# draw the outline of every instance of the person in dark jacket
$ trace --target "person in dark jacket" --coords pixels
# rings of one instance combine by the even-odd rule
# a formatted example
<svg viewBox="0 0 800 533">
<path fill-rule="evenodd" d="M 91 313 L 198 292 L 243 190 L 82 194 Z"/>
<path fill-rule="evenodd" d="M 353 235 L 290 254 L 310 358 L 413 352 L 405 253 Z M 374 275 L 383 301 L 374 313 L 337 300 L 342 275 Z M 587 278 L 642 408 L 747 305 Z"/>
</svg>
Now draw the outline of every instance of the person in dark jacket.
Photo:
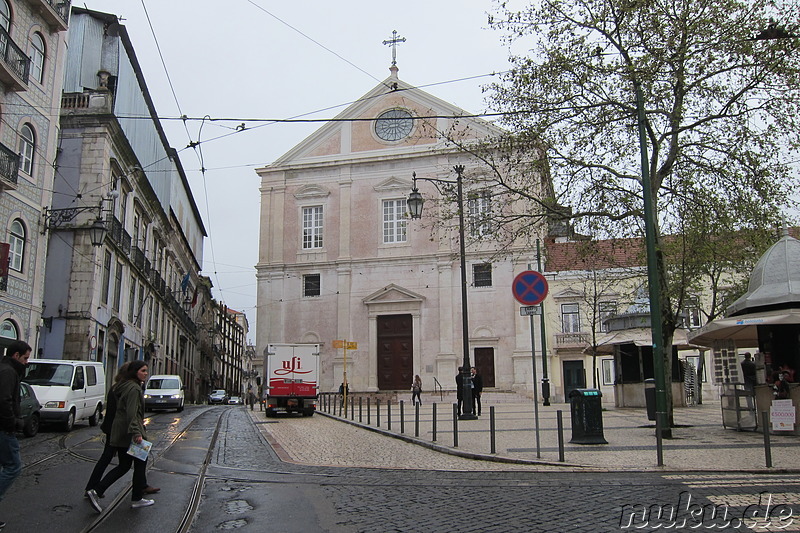
<svg viewBox="0 0 800 533">
<path fill-rule="evenodd" d="M 105 475 L 95 488 L 88 491 L 87 495 L 92 506 L 98 513 L 103 512 L 99 500 L 110 486 L 124 475 L 133 466 L 132 500 L 131 508 L 139 508 L 155 504 L 154 500 L 143 498 L 146 487 L 146 460 L 135 458 L 127 453 L 131 442 L 139 444 L 147 438 L 144 420 L 144 406 L 142 385 L 146 382 L 148 374 L 147 364 L 142 359 L 131 362 L 120 383 L 115 386 L 116 412 L 111 431 L 111 444 L 116 450 L 119 464 Z"/>
<path fill-rule="evenodd" d="M 116 453 L 116 449 L 111 444 L 111 431 L 116 412 L 116 401 L 115 388 L 124 378 L 127 372 L 130 363 L 126 362 L 119 368 L 112 387 L 108 392 L 105 405 L 105 413 L 100 428 L 105 435 L 105 441 L 103 451 L 92 472 L 85 488 L 86 497 L 88 497 L 88 491 L 96 488 L 106 470 Z M 160 488 L 152 487 L 147 484 L 144 493 L 147 494 L 153 494 L 159 492 Z"/>
<path fill-rule="evenodd" d="M 458 367 L 458 373 L 455 377 L 457 397 L 457 411 L 458 415 L 462 415 L 463 407 L 463 367 Z"/>
<path fill-rule="evenodd" d="M 14 433 L 23 426 L 20 409 L 20 382 L 31 354 L 31 347 L 23 341 L 14 341 L 7 347 L 5 356 L 0 363 L 0 501 L 21 472 L 22 468 L 19 443 Z M 0 528 L 5 526 L 5 522 L 0 522 Z"/>
<path fill-rule="evenodd" d="M 483 383 L 482 376 L 478 374 L 476 368 L 472 366 L 471 370 L 473 390 L 473 412 L 480 416 L 481 414 L 481 395 L 483 387 Z"/>
</svg>

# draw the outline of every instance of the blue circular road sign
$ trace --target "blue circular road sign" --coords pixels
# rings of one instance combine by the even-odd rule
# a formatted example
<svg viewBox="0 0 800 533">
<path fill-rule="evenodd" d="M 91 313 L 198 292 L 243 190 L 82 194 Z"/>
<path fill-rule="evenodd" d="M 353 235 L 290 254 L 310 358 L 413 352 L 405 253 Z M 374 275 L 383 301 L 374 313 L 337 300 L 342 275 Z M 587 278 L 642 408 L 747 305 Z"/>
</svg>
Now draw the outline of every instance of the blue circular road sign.
<svg viewBox="0 0 800 533">
<path fill-rule="evenodd" d="M 548 292 L 548 284 L 546 279 L 541 273 L 534 271 L 524 271 L 517 275 L 512 284 L 512 291 L 515 298 L 519 303 L 528 306 L 540 304 L 545 298 Z"/>
</svg>

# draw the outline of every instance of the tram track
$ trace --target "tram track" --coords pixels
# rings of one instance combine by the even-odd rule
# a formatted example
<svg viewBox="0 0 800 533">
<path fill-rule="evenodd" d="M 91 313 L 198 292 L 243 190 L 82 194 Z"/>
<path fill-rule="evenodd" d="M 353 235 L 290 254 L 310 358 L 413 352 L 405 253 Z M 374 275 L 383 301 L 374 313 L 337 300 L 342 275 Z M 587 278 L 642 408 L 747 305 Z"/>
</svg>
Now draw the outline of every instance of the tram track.
<svg viewBox="0 0 800 533">
<path fill-rule="evenodd" d="M 194 474 L 183 474 L 196 477 L 185 511 L 179 524 L 174 531 L 178 533 L 185 533 L 189 530 L 197 513 L 202 496 L 208 466 L 211 462 L 218 438 L 219 433 L 223 423 L 229 415 L 229 410 L 222 410 L 216 420 L 212 437 L 209 441 L 205 456 L 198 472 Z M 114 513 L 129 497 L 133 485 L 129 481 L 126 486 L 118 493 L 100 515 L 81 531 L 81 533 L 90 533 L 98 530 L 111 519 Z M 153 449 L 153 460 L 148 462 L 148 471 L 156 467 L 161 457 L 194 429 L 200 418 L 196 417 L 183 429 L 171 437 L 165 444 Z"/>
</svg>

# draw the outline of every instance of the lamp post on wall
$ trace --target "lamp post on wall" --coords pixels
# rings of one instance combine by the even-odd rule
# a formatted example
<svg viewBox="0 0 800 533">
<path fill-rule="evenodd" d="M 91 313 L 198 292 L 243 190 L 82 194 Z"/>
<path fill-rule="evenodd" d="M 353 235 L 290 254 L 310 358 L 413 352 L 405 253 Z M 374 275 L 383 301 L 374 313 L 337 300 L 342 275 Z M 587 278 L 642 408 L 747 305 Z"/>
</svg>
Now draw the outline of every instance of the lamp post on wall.
<svg viewBox="0 0 800 533">
<path fill-rule="evenodd" d="M 93 246 L 97 247 L 101 246 L 108 231 L 105 221 L 102 218 L 102 199 L 98 206 L 73 207 L 57 209 L 52 209 L 45 207 L 44 215 L 45 223 L 45 227 L 50 230 L 62 228 L 64 224 L 73 220 L 79 214 L 86 211 L 97 210 L 97 217 L 88 228 L 91 242 Z"/>
<path fill-rule="evenodd" d="M 461 377 L 462 399 L 462 410 L 459 416 L 459 420 L 475 420 L 479 418 L 474 414 L 472 396 L 472 381 L 469 351 L 469 328 L 467 290 L 467 280 L 465 254 L 463 189 L 462 185 L 464 168 L 463 164 L 452 167 L 456 173 L 456 180 L 452 181 L 429 178 L 418 178 L 426 181 L 456 185 L 459 222 L 459 242 L 461 282 L 462 334 L 463 358 Z M 407 200 L 408 209 L 412 220 L 421 218 L 424 201 L 416 186 L 417 174 L 413 172 L 413 179 L 412 190 Z"/>
</svg>

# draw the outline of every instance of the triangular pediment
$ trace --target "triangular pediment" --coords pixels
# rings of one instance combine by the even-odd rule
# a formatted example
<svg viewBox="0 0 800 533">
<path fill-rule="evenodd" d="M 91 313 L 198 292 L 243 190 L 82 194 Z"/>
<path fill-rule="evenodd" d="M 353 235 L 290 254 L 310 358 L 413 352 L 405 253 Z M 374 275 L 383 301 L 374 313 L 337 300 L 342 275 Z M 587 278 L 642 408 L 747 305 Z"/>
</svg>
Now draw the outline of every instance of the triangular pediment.
<svg viewBox="0 0 800 533">
<path fill-rule="evenodd" d="M 276 168 L 298 165 L 309 165 L 325 161 L 358 159 L 368 157 L 381 157 L 406 153 L 411 154 L 445 148 L 445 140 L 440 132 L 456 127 L 458 132 L 468 132 L 465 137 L 476 139 L 498 134 L 501 130 L 489 122 L 477 117 L 469 117 L 470 113 L 409 84 L 392 75 L 383 81 L 273 163 L 266 168 Z M 375 133 L 375 119 L 388 110 L 405 110 L 415 119 L 413 129 L 407 137 L 390 142 L 380 139 Z M 456 119 L 444 119 L 440 117 L 460 117 Z"/>
<path fill-rule="evenodd" d="M 412 185 L 411 180 L 404 180 L 396 177 L 392 177 L 385 180 L 374 186 L 374 190 L 377 192 L 384 192 L 401 191 L 405 194 L 408 192 Z"/>
<path fill-rule="evenodd" d="M 364 298 L 363 301 L 366 305 L 375 304 L 395 303 L 400 302 L 421 302 L 425 300 L 424 296 L 407 289 L 394 284 L 390 284 Z"/>
<path fill-rule="evenodd" d="M 561 291 L 552 294 L 554 299 L 568 299 L 583 298 L 585 293 L 576 290 L 570 287 Z"/>
</svg>

